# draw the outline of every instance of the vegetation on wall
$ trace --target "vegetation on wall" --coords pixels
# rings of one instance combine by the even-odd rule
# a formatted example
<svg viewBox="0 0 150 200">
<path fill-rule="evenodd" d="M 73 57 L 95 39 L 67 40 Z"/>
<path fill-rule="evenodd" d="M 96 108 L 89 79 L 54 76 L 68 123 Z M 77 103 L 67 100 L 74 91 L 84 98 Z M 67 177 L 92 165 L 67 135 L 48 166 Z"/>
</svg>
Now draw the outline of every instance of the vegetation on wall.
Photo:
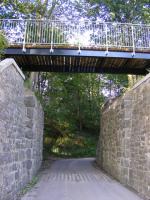
<svg viewBox="0 0 150 200">
<path fill-rule="evenodd" d="M 0 59 L 1 59 L 4 53 L 4 51 L 6 48 L 8 44 L 7 40 L 2 31 L 0 31 Z"/>
</svg>

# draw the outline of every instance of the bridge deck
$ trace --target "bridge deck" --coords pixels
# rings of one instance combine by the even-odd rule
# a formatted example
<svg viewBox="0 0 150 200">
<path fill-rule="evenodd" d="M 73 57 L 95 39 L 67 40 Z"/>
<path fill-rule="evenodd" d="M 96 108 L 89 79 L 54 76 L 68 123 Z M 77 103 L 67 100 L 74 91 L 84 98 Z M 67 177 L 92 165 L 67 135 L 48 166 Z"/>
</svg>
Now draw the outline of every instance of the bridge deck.
<svg viewBox="0 0 150 200">
<path fill-rule="evenodd" d="M 150 68 L 150 56 L 149 52 L 137 52 L 133 57 L 132 52 L 126 51 L 120 50 L 122 51 L 116 51 L 115 49 L 110 51 L 106 55 L 106 51 L 101 49 L 81 49 L 81 52 L 79 53 L 77 48 L 54 48 L 54 50 L 51 54 L 49 47 L 41 48 L 35 48 L 28 47 L 24 53 L 21 47 L 8 48 L 5 55 L 8 57 L 14 58 L 20 67 L 25 71 L 32 71 L 59 72 L 63 72 L 94 73 L 104 73 L 127 74 L 139 74 L 144 75 L 148 73 L 147 69 Z"/>
</svg>

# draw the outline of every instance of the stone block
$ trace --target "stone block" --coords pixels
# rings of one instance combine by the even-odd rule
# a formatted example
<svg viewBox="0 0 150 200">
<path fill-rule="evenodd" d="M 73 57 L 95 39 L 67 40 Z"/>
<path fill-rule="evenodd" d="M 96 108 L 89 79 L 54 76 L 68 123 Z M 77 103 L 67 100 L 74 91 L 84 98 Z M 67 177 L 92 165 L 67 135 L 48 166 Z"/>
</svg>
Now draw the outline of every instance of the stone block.
<svg viewBox="0 0 150 200">
<path fill-rule="evenodd" d="M 12 171 L 16 171 L 17 170 L 17 166 L 15 162 L 12 166 Z"/>
<path fill-rule="evenodd" d="M 25 122 L 25 126 L 28 128 L 32 129 L 33 125 L 33 121 L 28 119 L 26 119 Z"/>
<path fill-rule="evenodd" d="M 26 157 L 27 159 L 31 159 L 31 149 L 27 149 L 26 153 Z"/>
<path fill-rule="evenodd" d="M 33 139 L 33 133 L 32 129 L 28 128 L 25 128 L 25 137 L 29 139 Z"/>
<path fill-rule="evenodd" d="M 11 151 L 11 147 L 9 143 L 3 143 L 3 152 L 10 152 Z"/>
<path fill-rule="evenodd" d="M 26 165 L 26 166 L 28 170 L 31 169 L 32 165 L 32 161 L 31 160 L 27 160 Z"/>
<path fill-rule="evenodd" d="M 30 107 L 27 107 L 27 116 L 29 119 L 33 119 L 34 111 L 34 109 Z"/>
<path fill-rule="evenodd" d="M 19 172 L 17 172 L 19 171 L 15 172 L 15 180 L 18 181 L 19 177 Z"/>
<path fill-rule="evenodd" d="M 26 96 L 24 100 L 25 106 L 28 107 L 35 107 L 35 98 L 32 96 Z"/>
</svg>

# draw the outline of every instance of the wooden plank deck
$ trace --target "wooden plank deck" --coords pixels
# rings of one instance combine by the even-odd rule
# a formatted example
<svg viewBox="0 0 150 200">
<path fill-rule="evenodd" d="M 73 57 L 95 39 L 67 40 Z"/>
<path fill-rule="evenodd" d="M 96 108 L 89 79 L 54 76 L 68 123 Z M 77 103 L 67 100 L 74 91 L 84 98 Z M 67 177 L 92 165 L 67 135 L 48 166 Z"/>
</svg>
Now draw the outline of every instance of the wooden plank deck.
<svg viewBox="0 0 150 200">
<path fill-rule="evenodd" d="M 135 56 L 132 57 L 132 49 L 124 49 L 126 50 L 120 49 L 120 50 L 115 48 L 109 49 L 108 55 L 104 54 L 106 49 L 102 48 L 97 49 L 97 48 L 87 48 L 81 49 L 80 55 L 78 52 L 78 48 L 74 46 L 73 48 L 63 46 L 63 48 L 59 46 L 54 47 L 54 53 L 50 53 L 50 46 L 40 45 L 41 46 L 36 45 L 36 46 L 26 45 L 26 52 L 22 52 L 22 46 L 14 46 L 9 47 L 4 56 L 14 58 L 17 63 L 22 69 L 24 71 L 32 71 L 59 72 L 82 73 L 104 73 L 127 74 L 139 74 L 144 75 L 148 73 L 147 69 L 150 68 L 150 50 L 140 51 L 136 52 Z M 139 59 L 138 57 L 139 54 Z"/>
<path fill-rule="evenodd" d="M 32 43 L 34 44 L 27 44 L 26 43 L 25 48 L 30 49 L 36 48 L 38 49 L 42 48 L 43 50 L 43 48 L 48 49 L 48 48 L 50 49 L 51 48 L 51 44 L 36 44 Z M 52 45 L 53 49 L 73 49 L 78 50 L 78 45 L 64 44 L 60 45 Z M 108 49 L 109 51 L 122 52 L 131 52 L 131 53 L 133 52 L 133 48 L 131 47 L 132 48 L 123 47 L 125 48 L 121 47 L 112 47 L 111 45 Z M 93 45 L 93 46 L 92 45 L 85 47 L 86 46 L 82 47 L 81 45 L 81 50 L 90 50 L 95 51 L 93 50 L 97 51 L 99 50 L 100 51 L 106 51 L 106 47 L 102 47 Z M 150 53 L 150 48 L 137 48 L 139 49 L 135 49 L 138 54 L 138 52 L 145 53 Z M 18 44 L 12 44 L 8 46 L 11 48 L 23 48 L 23 46 Z"/>
</svg>

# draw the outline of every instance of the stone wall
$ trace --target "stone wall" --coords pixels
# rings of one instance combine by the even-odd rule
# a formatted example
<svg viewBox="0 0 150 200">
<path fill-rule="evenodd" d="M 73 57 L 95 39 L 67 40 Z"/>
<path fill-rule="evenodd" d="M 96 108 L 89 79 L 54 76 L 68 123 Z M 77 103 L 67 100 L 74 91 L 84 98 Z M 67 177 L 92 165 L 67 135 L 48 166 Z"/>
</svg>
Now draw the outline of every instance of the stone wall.
<svg viewBox="0 0 150 200">
<path fill-rule="evenodd" d="M 21 71 L 16 64 L 13 59 L 6 59 L 0 63 L 0 200 L 17 200 L 17 192 L 22 188 L 32 179 L 33 175 L 35 175 L 41 164 L 42 159 L 42 155 L 43 121 L 43 112 L 41 107 L 34 95 L 34 94 L 28 91 L 24 92 L 24 76 Z"/>
<path fill-rule="evenodd" d="M 122 183 L 132 188 L 137 191 L 140 195 L 146 199 L 150 199 L 150 75 L 148 75 L 137 84 L 134 87 L 131 91 L 127 92 L 124 96 L 117 99 L 109 105 L 105 106 L 102 111 L 101 122 L 101 128 L 98 147 L 97 148 L 97 162 L 104 170 Z"/>
</svg>

